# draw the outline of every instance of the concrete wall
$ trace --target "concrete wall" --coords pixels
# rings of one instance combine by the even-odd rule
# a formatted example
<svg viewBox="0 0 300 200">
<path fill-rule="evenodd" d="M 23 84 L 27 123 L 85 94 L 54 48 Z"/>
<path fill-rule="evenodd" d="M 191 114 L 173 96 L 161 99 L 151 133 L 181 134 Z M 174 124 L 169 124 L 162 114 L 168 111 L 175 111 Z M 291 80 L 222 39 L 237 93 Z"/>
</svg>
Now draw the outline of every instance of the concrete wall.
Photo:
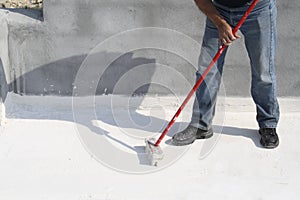
<svg viewBox="0 0 300 200">
<path fill-rule="evenodd" d="M 8 90 L 8 84 L 6 83 L 10 82 L 10 75 L 9 77 L 10 68 L 8 52 L 8 29 L 6 17 L 7 13 L 3 12 L 5 13 L 0 13 L 0 63 L 0 126 L 3 121 L 5 117 L 5 111 L 4 102 L 5 102 Z"/>
<path fill-rule="evenodd" d="M 73 83 L 80 66 L 88 54 L 95 46 L 109 37 L 126 30 L 144 27 L 161 27 L 175 30 L 183 33 L 201 43 L 204 25 L 205 17 L 197 8 L 192 0 L 185 1 L 177 0 L 124 0 L 120 1 L 114 0 L 76 0 L 72 1 L 64 0 L 46 0 L 44 4 L 44 18 L 36 11 L 28 11 L 10 12 L 3 17 L 7 22 L 9 31 L 8 35 L 10 70 L 6 69 L 8 84 L 11 90 L 17 93 L 32 95 L 72 95 Z M 300 69 L 298 56 L 300 52 L 299 37 L 300 30 L 299 21 L 300 15 L 299 10 L 300 2 L 295 0 L 278 1 L 278 47 L 276 61 L 276 68 L 278 76 L 278 90 L 279 96 L 300 96 L 300 83 L 299 79 Z M 145 73 L 135 77 L 152 81 L 158 62 L 167 65 L 180 73 L 193 85 L 195 70 L 191 63 L 169 52 L 147 49 L 140 49 L 132 52 L 128 52 L 119 58 L 106 69 L 97 87 L 97 94 L 111 93 L 118 80 L 130 70 L 143 64 L 153 64 L 153 68 Z M 226 61 L 224 76 L 224 82 L 227 96 L 250 96 L 250 76 L 249 63 L 242 39 L 230 48 Z M 146 86 L 139 89 L 140 93 L 169 93 L 168 89 L 158 86 Z M 162 79 L 170 79 L 169 84 L 176 84 L 176 80 L 167 73 L 161 75 Z M 100 56 L 112 56 L 121 52 L 102 52 Z M 191 54 L 195 54 L 195 48 L 187 48 L 183 50 Z M 186 94 L 179 85 L 176 92 Z M 125 85 L 120 93 L 129 93 Z M 174 46 L 179 44 L 174 42 Z"/>
</svg>

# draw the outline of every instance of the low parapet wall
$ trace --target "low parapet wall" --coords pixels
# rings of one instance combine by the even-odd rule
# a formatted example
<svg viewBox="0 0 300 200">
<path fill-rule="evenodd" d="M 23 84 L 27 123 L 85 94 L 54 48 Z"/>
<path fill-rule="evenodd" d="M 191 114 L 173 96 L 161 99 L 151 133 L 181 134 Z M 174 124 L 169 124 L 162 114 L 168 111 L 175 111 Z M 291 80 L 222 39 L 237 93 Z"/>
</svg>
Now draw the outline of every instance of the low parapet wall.
<svg viewBox="0 0 300 200">
<path fill-rule="evenodd" d="M 9 69 L 6 61 L 2 58 L 6 71 L 9 88 L 16 93 L 27 95 L 72 95 L 74 81 L 81 64 L 92 49 L 109 37 L 130 29 L 148 27 L 161 27 L 180 32 L 200 43 L 204 27 L 205 17 L 198 9 L 193 1 L 167 0 L 152 1 L 148 0 L 103 0 L 99 1 L 85 0 L 70 1 L 66 0 L 46 0 L 43 6 L 43 18 L 37 13 L 28 11 L 20 13 L 11 11 L 0 10 L 1 14 L 6 13 L 2 18 L 7 21 L 8 33 L 7 39 L 8 43 Z M 278 47 L 276 61 L 276 67 L 278 78 L 278 96 L 300 96 L 300 82 L 298 77 L 300 73 L 299 58 L 300 48 L 298 43 L 300 29 L 298 25 L 300 1 L 278 1 Z M 195 66 L 179 56 L 166 51 L 139 49 L 125 54 L 116 60 L 106 69 L 105 74 L 98 86 L 96 94 L 103 94 L 112 93 L 115 85 L 124 74 L 136 67 L 145 64 L 153 64 L 151 69 L 145 74 L 138 74 L 137 79 L 145 79 L 151 81 L 159 64 L 166 65 L 180 73 L 192 85 L 195 77 Z M 242 39 L 230 47 L 226 61 L 224 76 L 224 83 L 227 96 L 250 96 L 250 74 L 249 63 Z M 146 86 L 139 89 L 140 93 L 163 94 L 171 93 L 166 87 L 156 86 L 150 88 Z M 176 89 L 176 93 L 185 94 L 187 91 L 179 86 L 175 87 L 178 83 L 167 73 L 159 75 L 165 79 L 169 79 L 169 84 Z M 186 48 L 182 50 L 190 54 L 195 54 L 195 48 Z M 120 93 L 127 94 L 131 92 L 125 84 Z M 104 56 L 121 52 L 103 52 Z M 174 46 L 181 45 L 179 41 L 174 41 Z M 1 40 L 7 36 L 1 32 Z M 191 63 L 197 63 L 196 59 Z"/>
<path fill-rule="evenodd" d="M 5 102 L 8 91 L 8 84 L 6 83 L 10 82 L 10 68 L 9 59 L 8 48 L 9 50 L 8 43 L 8 26 L 6 18 L 5 13 L 0 13 L 0 63 L 0 126 L 4 120 L 5 116 L 5 111 L 4 102 Z"/>
</svg>

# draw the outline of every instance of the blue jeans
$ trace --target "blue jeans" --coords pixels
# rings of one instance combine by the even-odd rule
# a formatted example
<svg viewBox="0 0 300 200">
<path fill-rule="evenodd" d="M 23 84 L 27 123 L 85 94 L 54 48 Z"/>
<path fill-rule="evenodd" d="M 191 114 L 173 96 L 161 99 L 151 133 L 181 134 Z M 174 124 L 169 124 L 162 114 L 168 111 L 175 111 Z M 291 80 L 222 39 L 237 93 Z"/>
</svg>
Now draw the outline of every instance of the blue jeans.
<svg viewBox="0 0 300 200">
<path fill-rule="evenodd" d="M 241 33 L 244 35 L 245 45 L 250 59 L 251 71 L 251 94 L 256 106 L 257 115 L 256 119 L 260 128 L 276 128 L 279 118 L 279 106 L 277 101 L 276 82 L 276 78 L 274 66 L 274 59 L 276 44 L 276 0 L 260 0 L 245 22 L 240 29 Z M 208 74 L 205 80 L 196 92 L 196 98 L 194 104 L 191 125 L 205 130 L 210 129 L 215 112 L 216 100 L 220 85 L 226 49 L 210 72 Z M 219 36 L 218 31 L 214 24 L 207 18 L 206 25 L 201 51 L 199 58 L 199 68 L 196 74 L 198 80 L 207 67 L 218 50 L 219 44 L 218 45 Z M 249 5 L 237 8 L 228 8 L 218 4 L 214 3 L 217 9 L 227 22 L 233 27 L 236 25 L 247 9 Z"/>
</svg>

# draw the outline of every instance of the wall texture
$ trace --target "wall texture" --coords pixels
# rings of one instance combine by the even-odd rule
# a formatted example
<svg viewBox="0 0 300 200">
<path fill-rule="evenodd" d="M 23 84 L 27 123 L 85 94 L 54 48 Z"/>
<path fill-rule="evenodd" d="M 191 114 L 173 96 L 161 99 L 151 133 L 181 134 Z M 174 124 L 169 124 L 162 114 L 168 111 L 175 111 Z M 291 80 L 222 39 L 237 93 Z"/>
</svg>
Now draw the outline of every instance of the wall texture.
<svg viewBox="0 0 300 200">
<path fill-rule="evenodd" d="M 5 109 L 4 104 L 3 104 L 6 98 L 8 90 L 8 84 L 6 83 L 10 82 L 10 78 L 9 74 L 10 72 L 10 68 L 8 52 L 8 26 L 6 18 L 5 13 L 0 13 L 0 36 L 1 34 L 0 41 L 0 126 L 5 116 Z"/>
<path fill-rule="evenodd" d="M 192 0 L 185 1 L 177 0 L 124 0 L 120 1 L 114 0 L 103 0 L 99 1 L 85 0 L 70 1 L 66 0 L 46 0 L 43 6 L 43 18 L 40 12 L 27 10 L 10 11 L 0 10 L 1 16 L 1 26 L 7 27 L 8 34 L 0 28 L 0 42 L 1 48 L 5 42 L 4 38 L 7 37 L 8 42 L 8 52 L 0 52 L 9 89 L 17 93 L 28 95 L 72 95 L 75 79 L 80 66 L 92 49 L 109 37 L 130 29 L 146 27 L 159 27 L 171 29 L 182 33 L 201 43 L 204 25 L 205 17 L 198 9 Z M 278 90 L 279 96 L 300 96 L 300 67 L 298 56 L 300 52 L 299 37 L 300 2 L 295 0 L 278 1 L 278 45 L 276 61 L 276 67 L 278 79 Z M 103 75 L 99 81 L 96 94 L 103 94 L 112 93 L 119 80 L 131 70 L 138 66 L 147 64 L 152 66 L 147 69 L 145 73 L 137 74 L 134 79 L 152 81 L 160 65 L 167 65 L 182 75 L 190 84 L 194 84 L 195 70 L 193 64 L 197 62 L 197 58 L 190 62 L 176 54 L 162 50 L 152 49 L 137 49 L 126 53 L 119 57 L 103 70 Z M 230 47 L 225 64 L 224 79 L 225 90 L 228 96 L 250 96 L 250 75 L 249 62 L 242 39 Z M 138 93 L 169 94 L 168 86 L 175 88 L 177 93 L 185 94 L 188 92 L 182 89 L 174 77 L 170 77 L 169 72 L 163 72 L 160 78 L 169 80 L 166 86 L 152 85 L 145 85 L 140 87 L 135 91 Z M 113 51 L 115 52 L 98 52 L 100 57 L 116 56 L 123 52 Z M 200 50 L 200 48 L 186 48 L 182 49 L 188 54 L 198 54 Z M 118 93 L 127 94 L 130 83 L 128 81 Z M 175 41 L 170 45 L 174 47 L 180 45 L 180 41 Z M 104 66 L 99 62 L 95 69 Z M 148 38 L 144 38 L 137 42 L 142 43 Z M 4 54 L 9 57 L 9 63 Z M 120 43 L 116 44 L 121 46 L 125 44 Z"/>
<path fill-rule="evenodd" d="M 0 0 L 0 8 L 26 8 L 37 9 L 41 9 L 42 7 L 42 0 Z"/>
</svg>

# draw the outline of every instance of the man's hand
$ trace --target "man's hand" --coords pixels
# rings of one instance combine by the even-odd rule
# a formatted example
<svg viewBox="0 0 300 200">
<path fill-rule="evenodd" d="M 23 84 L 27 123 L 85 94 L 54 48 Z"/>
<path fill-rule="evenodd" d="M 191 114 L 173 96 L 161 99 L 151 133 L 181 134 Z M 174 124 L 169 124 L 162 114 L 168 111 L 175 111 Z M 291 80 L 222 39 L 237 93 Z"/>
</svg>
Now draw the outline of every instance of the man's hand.
<svg viewBox="0 0 300 200">
<path fill-rule="evenodd" d="M 215 7 L 212 2 L 212 0 L 195 0 L 196 5 L 197 5 L 202 12 L 214 23 L 217 28 L 219 32 L 219 37 L 220 45 L 225 44 L 225 45 L 229 45 L 233 43 L 232 42 L 241 37 L 237 35 L 233 35 L 232 31 L 232 27 L 226 22 L 220 14 Z"/>
<path fill-rule="evenodd" d="M 233 31 L 231 26 L 224 20 L 220 20 L 220 22 L 216 24 L 216 26 L 219 32 L 219 39 L 220 47 L 223 43 L 224 44 L 228 46 L 232 44 L 232 42 L 236 40 L 237 39 L 242 38 L 238 35 L 234 35 L 232 31 Z"/>
</svg>

